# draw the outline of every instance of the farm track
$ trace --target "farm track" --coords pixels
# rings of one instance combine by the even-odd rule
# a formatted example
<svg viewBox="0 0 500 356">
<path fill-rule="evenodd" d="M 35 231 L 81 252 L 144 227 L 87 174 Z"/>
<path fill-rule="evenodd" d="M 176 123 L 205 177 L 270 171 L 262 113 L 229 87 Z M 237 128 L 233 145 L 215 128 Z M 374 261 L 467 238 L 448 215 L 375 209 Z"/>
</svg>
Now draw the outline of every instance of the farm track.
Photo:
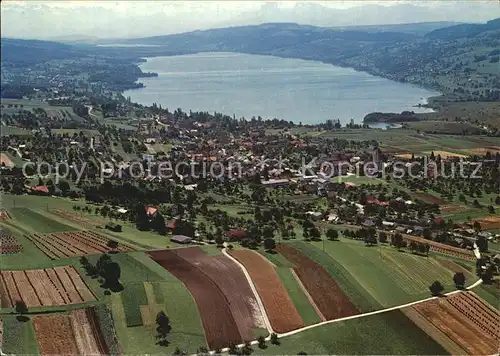
<svg viewBox="0 0 500 356">
<path fill-rule="evenodd" d="M 276 332 L 285 332 L 299 328 L 305 325 L 300 315 L 294 305 L 271 263 L 260 255 L 252 251 L 242 250 L 232 250 L 228 253 L 241 263 L 247 271 L 251 278 L 262 301 L 272 328 Z"/>
<path fill-rule="evenodd" d="M 210 256 L 197 247 L 193 247 L 178 250 L 177 255 L 205 274 L 219 287 L 227 299 L 229 305 L 240 334 L 244 340 L 253 340 L 253 328 L 258 327 L 265 327 L 259 307 L 241 269 L 225 256 Z"/>
<path fill-rule="evenodd" d="M 148 253 L 155 261 L 184 283 L 194 298 L 198 307 L 202 322 L 205 332 L 208 345 L 214 349 L 222 347 L 228 344 L 237 344 L 242 342 L 242 337 L 239 332 L 227 301 L 223 293 L 217 285 L 211 279 L 177 255 L 174 251 L 162 250 Z"/>
<path fill-rule="evenodd" d="M 304 286 L 308 291 L 321 313 L 327 320 L 354 315 L 360 313 L 325 269 L 317 263 L 290 246 L 284 245 L 280 245 L 277 249 L 286 259 L 295 265 L 294 270 Z"/>
<path fill-rule="evenodd" d="M 107 238 L 91 231 L 79 231 L 75 232 L 64 232 L 41 235 L 41 234 L 24 235 L 38 248 L 50 258 L 53 259 L 85 255 L 90 254 L 104 253 L 110 250 L 107 244 L 111 240 Z M 120 243 L 115 251 L 122 252 L 134 251 L 131 247 Z"/>
<path fill-rule="evenodd" d="M 2 297 L 2 307 L 14 307 L 16 301 L 23 300 L 28 307 L 47 306 L 74 304 L 96 300 L 96 298 L 82 279 L 76 270 L 71 266 L 64 266 L 50 269 L 46 269 L 19 271 L 0 271 L 0 290 L 6 290 L 8 293 L 8 297 Z"/>
</svg>

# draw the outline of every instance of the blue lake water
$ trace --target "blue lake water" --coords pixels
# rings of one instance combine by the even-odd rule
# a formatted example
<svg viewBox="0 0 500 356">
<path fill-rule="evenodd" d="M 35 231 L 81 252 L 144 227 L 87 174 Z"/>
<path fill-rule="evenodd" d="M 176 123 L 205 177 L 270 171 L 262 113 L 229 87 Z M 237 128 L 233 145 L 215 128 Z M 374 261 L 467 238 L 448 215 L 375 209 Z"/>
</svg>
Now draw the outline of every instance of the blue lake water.
<svg viewBox="0 0 500 356">
<path fill-rule="evenodd" d="M 185 110 L 219 112 L 232 116 L 249 118 L 253 116 L 267 118 L 277 118 L 298 123 L 318 123 L 330 119 L 340 119 L 344 124 L 352 119 L 359 123 L 367 113 L 376 111 L 385 112 L 400 112 L 404 110 L 423 112 L 431 110 L 412 106 L 426 102 L 427 97 L 439 95 L 439 93 L 408 84 L 395 82 L 351 69 L 339 67 L 319 62 L 268 56 L 227 53 L 201 53 L 193 55 L 149 58 L 139 66 L 146 72 L 157 72 L 160 76 L 139 79 L 147 87 L 126 91 L 124 95 L 141 104 L 150 105 L 154 102 L 172 110 L 179 108 Z"/>
</svg>

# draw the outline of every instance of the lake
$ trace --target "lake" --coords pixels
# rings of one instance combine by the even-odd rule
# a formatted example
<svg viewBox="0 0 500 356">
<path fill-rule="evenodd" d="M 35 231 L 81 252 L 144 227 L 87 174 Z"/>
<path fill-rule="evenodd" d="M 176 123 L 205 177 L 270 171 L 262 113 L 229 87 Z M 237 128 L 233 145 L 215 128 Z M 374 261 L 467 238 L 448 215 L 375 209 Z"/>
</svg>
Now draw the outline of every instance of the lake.
<svg viewBox="0 0 500 356">
<path fill-rule="evenodd" d="M 132 101 L 145 105 L 156 103 L 173 111 L 178 108 L 184 110 L 218 112 L 232 116 L 249 118 L 256 116 L 313 124 L 323 122 L 328 119 L 340 119 L 343 124 L 353 119 L 359 123 L 367 113 L 378 111 L 383 112 L 400 112 L 404 110 L 423 112 L 431 110 L 412 106 L 426 102 L 427 97 L 439 95 L 439 93 L 408 84 L 395 82 L 351 69 L 339 67 L 319 62 L 266 56 L 231 53 L 200 53 L 200 54 L 150 58 L 139 66 L 145 72 L 157 72 L 159 77 L 139 78 L 146 87 L 125 91 L 124 96 L 130 96 Z"/>
</svg>

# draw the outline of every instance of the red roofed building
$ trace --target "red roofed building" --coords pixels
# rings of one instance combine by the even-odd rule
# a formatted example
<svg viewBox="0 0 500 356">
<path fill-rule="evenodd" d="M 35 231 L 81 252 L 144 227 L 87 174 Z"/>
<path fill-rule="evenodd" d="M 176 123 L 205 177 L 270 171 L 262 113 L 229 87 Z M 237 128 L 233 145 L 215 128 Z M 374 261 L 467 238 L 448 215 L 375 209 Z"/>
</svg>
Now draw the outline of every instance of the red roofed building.
<svg viewBox="0 0 500 356">
<path fill-rule="evenodd" d="M 389 206 L 389 202 L 382 202 L 377 199 L 371 199 L 366 202 L 369 204 L 381 206 Z"/>
<path fill-rule="evenodd" d="M 231 229 L 225 232 L 225 236 L 230 240 L 228 241 L 239 241 L 247 237 L 247 232 L 243 230 L 239 229 Z"/>
<path fill-rule="evenodd" d="M 30 188 L 33 192 L 40 194 L 46 194 L 46 195 L 50 194 L 49 188 L 45 185 L 43 186 L 34 186 Z"/>
<path fill-rule="evenodd" d="M 146 205 L 145 208 L 146 213 L 148 216 L 149 217 L 153 217 L 157 214 L 158 210 L 158 207 L 149 205 Z"/>
<path fill-rule="evenodd" d="M 175 219 L 171 219 L 173 220 L 169 220 L 166 222 L 166 226 L 168 230 L 169 231 L 173 231 L 177 226 L 177 220 Z"/>
</svg>

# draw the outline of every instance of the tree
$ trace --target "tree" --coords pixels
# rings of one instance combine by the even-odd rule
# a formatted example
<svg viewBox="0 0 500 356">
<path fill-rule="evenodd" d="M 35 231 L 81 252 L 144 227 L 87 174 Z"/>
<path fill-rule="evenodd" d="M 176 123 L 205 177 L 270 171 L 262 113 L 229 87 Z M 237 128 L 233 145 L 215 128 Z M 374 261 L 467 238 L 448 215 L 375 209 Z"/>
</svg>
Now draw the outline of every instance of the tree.
<svg viewBox="0 0 500 356">
<path fill-rule="evenodd" d="M 402 248 L 404 245 L 403 237 L 401 233 L 397 233 L 393 235 L 391 241 L 392 245 L 394 245 L 398 250 Z"/>
<path fill-rule="evenodd" d="M 279 338 L 278 340 L 278 335 L 275 333 L 271 333 L 270 338 L 271 343 L 274 345 L 279 345 L 280 343 Z"/>
<path fill-rule="evenodd" d="M 26 304 L 25 302 L 21 300 L 17 300 L 15 303 L 15 312 L 19 314 L 17 318 L 18 321 L 22 321 L 23 322 L 28 320 L 28 318 L 23 314 L 27 314 L 28 313 L 28 309 Z"/>
<path fill-rule="evenodd" d="M 265 338 L 264 336 L 259 336 L 258 341 L 258 347 L 261 349 L 266 349 L 267 347 L 266 343 Z"/>
<path fill-rule="evenodd" d="M 457 289 L 463 289 L 465 285 L 466 278 L 464 274 L 462 272 L 458 272 L 454 274 L 453 279 L 454 282 Z"/>
<path fill-rule="evenodd" d="M 216 241 L 217 246 L 222 246 L 224 242 L 224 238 L 223 240 L 222 235 L 221 233 L 218 233 L 215 238 L 215 243 Z"/>
<path fill-rule="evenodd" d="M 66 180 L 62 180 L 58 183 L 58 188 L 63 192 L 61 193 L 65 194 L 70 190 L 70 186 L 68 182 Z"/>
<path fill-rule="evenodd" d="M 251 354 L 253 350 L 251 346 L 250 342 L 245 342 L 245 343 L 241 350 L 241 354 L 244 355 L 249 355 Z"/>
<path fill-rule="evenodd" d="M 429 288 L 430 291 L 433 296 L 438 296 L 444 291 L 444 287 L 442 285 L 439 281 L 434 281 Z"/>
<path fill-rule="evenodd" d="M 173 355 L 180 356 L 184 356 L 188 354 L 184 351 L 182 351 L 179 347 L 175 347 L 177 348 L 175 349 Z"/>
<path fill-rule="evenodd" d="M 160 311 L 157 315 L 156 317 L 156 321 L 157 329 L 156 327 L 157 334 L 156 338 L 159 339 L 158 344 L 162 346 L 168 346 L 169 344 L 167 337 L 170 332 L 172 328 L 171 327 L 169 318 L 167 316 L 164 311 Z"/>
<path fill-rule="evenodd" d="M 207 347 L 206 346 L 202 346 L 198 348 L 196 352 L 198 356 L 199 355 L 209 355 L 209 351 Z"/>
<path fill-rule="evenodd" d="M 166 226 L 164 217 L 158 212 L 157 212 L 151 222 L 151 227 L 160 234 L 164 236 L 167 232 L 167 228 Z"/>
<path fill-rule="evenodd" d="M 337 230 L 331 228 L 327 230 L 326 235 L 329 240 L 338 240 L 339 235 Z"/>
<path fill-rule="evenodd" d="M 488 241 L 485 236 L 481 236 L 476 240 L 476 244 L 480 252 L 487 252 L 488 250 Z"/>
<path fill-rule="evenodd" d="M 239 351 L 235 344 L 231 343 L 228 348 L 229 349 L 228 352 L 229 355 L 239 355 L 240 352 Z"/>
<path fill-rule="evenodd" d="M 321 234 L 320 230 L 316 227 L 314 225 L 309 231 L 309 233 L 312 239 L 315 240 L 320 240 L 321 238 Z"/>
<path fill-rule="evenodd" d="M 275 249 L 276 247 L 276 243 L 274 239 L 270 238 L 266 238 L 263 243 L 264 244 L 264 248 L 268 251 L 271 251 Z"/>
</svg>

